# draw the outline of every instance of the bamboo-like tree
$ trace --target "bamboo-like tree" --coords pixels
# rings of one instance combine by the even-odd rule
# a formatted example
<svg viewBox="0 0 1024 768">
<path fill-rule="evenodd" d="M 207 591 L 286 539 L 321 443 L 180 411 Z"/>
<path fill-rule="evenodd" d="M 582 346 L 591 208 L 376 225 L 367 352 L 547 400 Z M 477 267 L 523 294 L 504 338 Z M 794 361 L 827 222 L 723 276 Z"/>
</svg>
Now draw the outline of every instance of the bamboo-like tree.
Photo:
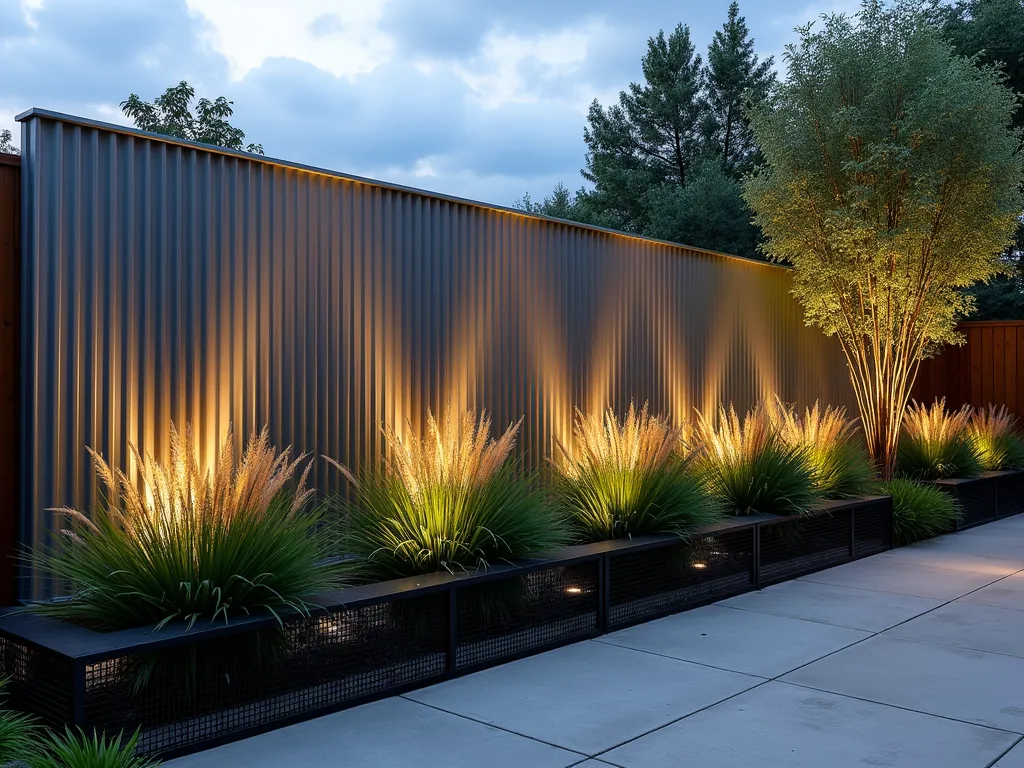
<svg viewBox="0 0 1024 768">
<path fill-rule="evenodd" d="M 794 293 L 803 304 L 807 321 L 838 337 L 845 354 L 871 456 L 885 476 L 891 476 L 902 416 L 921 359 L 940 343 L 963 343 L 956 331 L 956 321 L 970 311 L 972 300 L 957 289 L 991 278 L 1000 268 L 999 255 L 1012 237 L 1022 202 L 1018 186 L 1023 175 L 1019 133 L 1011 127 L 1017 100 L 998 71 L 955 55 L 929 20 L 921 2 L 898 0 L 891 5 L 868 0 L 856 16 L 825 16 L 822 25 L 799 28 L 799 40 L 786 49 L 787 78 L 773 98 L 754 111 L 751 120 L 766 163 L 746 184 L 745 194 L 767 239 L 764 249 L 772 259 L 789 261 L 794 267 Z"/>
</svg>

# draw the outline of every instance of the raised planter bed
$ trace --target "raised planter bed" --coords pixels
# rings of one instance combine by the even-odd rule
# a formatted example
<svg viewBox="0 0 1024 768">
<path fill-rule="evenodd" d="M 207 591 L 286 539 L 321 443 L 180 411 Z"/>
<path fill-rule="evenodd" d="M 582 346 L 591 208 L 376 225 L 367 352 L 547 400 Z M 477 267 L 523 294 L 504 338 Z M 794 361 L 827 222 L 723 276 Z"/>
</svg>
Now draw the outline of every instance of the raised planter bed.
<svg viewBox="0 0 1024 768">
<path fill-rule="evenodd" d="M 960 515 L 954 530 L 961 530 L 1009 516 L 1024 512 L 1024 471 L 1020 470 L 1007 471 L 986 472 L 977 478 L 968 479 L 956 478 L 931 481 L 930 484 L 953 497 L 957 502 L 960 509 Z"/>
<path fill-rule="evenodd" d="M 140 751 L 167 756 L 184 754 L 316 716 L 744 592 L 769 583 L 891 548 L 891 499 L 882 497 L 830 504 L 805 517 L 750 516 L 706 527 L 685 540 L 663 536 L 571 547 L 546 557 L 475 574 L 439 574 L 352 588 L 322 598 L 312 616 L 286 616 L 283 628 L 270 617 L 250 618 L 222 626 L 102 633 L 25 613 L 0 616 L 0 676 L 10 678 L 8 703 L 59 727 L 65 724 L 116 732 L 141 728 Z"/>
<path fill-rule="evenodd" d="M 990 473 L 997 477 L 997 517 L 1001 518 L 1024 513 L 1024 469 Z"/>
</svg>

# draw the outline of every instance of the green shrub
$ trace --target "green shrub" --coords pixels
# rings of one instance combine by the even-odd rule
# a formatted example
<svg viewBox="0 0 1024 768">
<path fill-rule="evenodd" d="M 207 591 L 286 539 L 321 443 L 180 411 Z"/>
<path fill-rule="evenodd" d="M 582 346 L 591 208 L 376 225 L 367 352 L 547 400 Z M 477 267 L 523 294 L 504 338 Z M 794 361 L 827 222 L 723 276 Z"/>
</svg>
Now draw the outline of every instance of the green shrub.
<svg viewBox="0 0 1024 768">
<path fill-rule="evenodd" d="M 826 499 L 852 498 L 866 495 L 871 491 L 873 471 L 863 437 L 857 432 L 855 422 L 847 419 L 843 408 L 826 407 L 822 412 L 817 401 L 801 415 L 777 398 L 768 411 L 773 427 L 787 446 L 805 449 L 812 469 L 812 483 L 816 492 Z"/>
<path fill-rule="evenodd" d="M 987 409 L 973 411 L 967 429 L 968 434 L 980 458 L 982 466 L 985 470 L 1007 470 L 1024 468 L 1024 444 L 1016 427 L 1016 420 L 1005 406 L 989 405 Z"/>
<path fill-rule="evenodd" d="M 672 428 L 667 421 L 649 415 L 646 406 L 638 413 L 632 404 L 621 423 L 610 409 L 603 419 L 578 413 L 574 430 L 575 453 L 559 444 L 560 458 L 555 486 L 557 500 L 570 513 L 575 531 L 586 541 L 597 541 L 653 533 L 682 534 L 718 518 L 718 511 L 687 466 L 678 449 L 682 435 L 680 430 Z"/>
<path fill-rule="evenodd" d="M 471 411 L 456 421 L 450 410 L 440 427 L 428 412 L 428 436 L 423 441 L 413 437 L 402 438 L 391 428 L 384 429 L 391 459 L 380 469 L 364 472 L 358 479 L 334 461 L 353 485 L 353 499 L 346 505 L 347 521 L 342 540 L 347 550 L 362 559 L 361 570 L 370 578 L 385 579 L 446 570 L 451 572 L 485 568 L 494 563 L 521 558 L 564 545 L 570 540 L 564 518 L 526 477 L 521 476 L 508 460 L 519 424 L 511 426 L 498 441 L 490 437 L 490 420 Z"/>
<path fill-rule="evenodd" d="M 0 709 L 0 766 L 10 763 L 31 763 L 38 755 L 37 737 L 38 731 L 35 721 L 29 716 L 6 709 Z M 8 683 L 4 679 L 0 684 L 0 696 L 4 695 L 2 689 Z"/>
<path fill-rule="evenodd" d="M 954 500 L 942 491 L 915 481 L 902 478 L 896 478 L 882 485 L 882 492 L 893 497 L 893 523 L 894 545 L 901 546 L 920 540 L 930 538 L 953 530 L 958 513 Z"/>
<path fill-rule="evenodd" d="M 81 731 L 75 733 L 67 729 L 64 735 L 51 735 L 45 745 L 46 753 L 44 757 L 34 764 L 34 768 L 156 768 L 161 762 L 135 754 L 139 733 L 135 733 L 128 740 L 123 742 L 121 734 L 109 738 L 104 734 L 99 734 L 94 730 L 91 736 Z"/>
<path fill-rule="evenodd" d="M 946 412 L 945 399 L 936 400 L 930 408 L 912 401 L 906 412 L 897 453 L 897 470 L 900 475 L 918 480 L 930 480 L 955 477 L 969 478 L 978 476 L 982 470 L 982 462 L 977 448 L 968 431 L 970 407 L 966 406 L 955 412 Z"/>
<path fill-rule="evenodd" d="M 252 438 L 236 470 L 230 433 L 213 472 L 199 470 L 190 428 L 180 436 L 172 425 L 170 461 L 165 467 L 148 455 L 146 461 L 131 447 L 140 470 L 141 487 L 121 471 L 112 471 L 99 455 L 91 452 L 107 501 L 89 517 L 76 510 L 64 509 L 71 526 L 55 547 L 41 549 L 34 558 L 44 568 L 70 583 L 72 594 L 69 600 L 33 605 L 35 611 L 106 630 L 149 625 L 159 627 L 172 620 L 186 621 L 190 628 L 197 620 L 222 620 L 260 610 L 309 612 L 306 599 L 344 585 L 342 565 L 326 559 L 332 544 L 320 510 L 306 511 L 311 492 L 305 490 L 305 472 L 294 493 L 287 489 L 303 456 L 290 462 L 287 449 L 279 454 L 270 444 L 266 430 Z"/>
<path fill-rule="evenodd" d="M 741 422 L 731 405 L 728 411 L 720 407 L 717 427 L 711 419 L 699 414 L 694 431 L 701 446 L 695 458 L 695 468 L 704 485 L 713 496 L 720 499 L 737 514 L 760 512 L 785 515 L 806 513 L 819 498 L 813 487 L 813 472 L 807 450 L 803 447 L 787 445 L 772 429 L 766 410 L 762 406 L 749 411 Z"/>
</svg>

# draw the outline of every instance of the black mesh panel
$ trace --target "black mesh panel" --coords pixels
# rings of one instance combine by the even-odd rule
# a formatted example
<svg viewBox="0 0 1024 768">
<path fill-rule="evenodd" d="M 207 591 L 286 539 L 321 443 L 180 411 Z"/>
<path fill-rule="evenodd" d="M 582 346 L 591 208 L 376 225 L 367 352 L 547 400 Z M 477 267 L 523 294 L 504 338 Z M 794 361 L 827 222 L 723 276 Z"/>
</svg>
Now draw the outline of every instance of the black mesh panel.
<svg viewBox="0 0 1024 768">
<path fill-rule="evenodd" d="M 611 580 L 609 626 L 624 626 L 738 593 L 753 586 L 753 531 L 745 530 L 630 554 L 615 555 L 609 559 Z"/>
<path fill-rule="evenodd" d="M 444 674 L 448 639 L 448 612 L 447 593 L 310 616 L 276 628 L 238 634 L 204 643 L 197 654 L 195 645 L 183 645 L 155 653 L 121 657 L 86 667 L 86 725 L 114 733 L 141 725 L 140 750 L 149 753 L 181 748 L 203 741 L 366 698 Z"/>
<path fill-rule="evenodd" d="M 525 653 L 535 649 L 592 635 L 597 629 L 599 563 L 595 560 L 586 563 L 548 568 L 509 578 L 490 581 L 460 589 L 457 594 L 459 642 L 456 653 L 456 665 L 460 668 L 481 664 Z"/>
<path fill-rule="evenodd" d="M 850 553 L 850 510 L 842 510 L 819 516 L 798 519 L 762 526 L 760 533 L 760 563 L 759 574 L 762 584 L 780 580 L 829 567 L 849 559 Z"/>
</svg>

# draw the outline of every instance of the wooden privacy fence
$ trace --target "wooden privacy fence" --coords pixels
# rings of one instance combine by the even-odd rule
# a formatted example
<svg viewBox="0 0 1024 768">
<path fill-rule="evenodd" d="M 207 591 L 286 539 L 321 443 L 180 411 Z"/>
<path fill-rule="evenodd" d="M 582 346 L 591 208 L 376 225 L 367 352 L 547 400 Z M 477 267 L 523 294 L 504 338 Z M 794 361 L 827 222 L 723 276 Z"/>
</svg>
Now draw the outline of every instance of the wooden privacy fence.
<svg viewBox="0 0 1024 768">
<path fill-rule="evenodd" d="M 1024 411 L 1024 321 L 977 321 L 961 323 L 960 330 L 967 337 L 964 346 L 946 348 L 937 356 L 923 362 L 911 396 L 918 401 L 929 402 L 945 395 L 948 407 L 957 408 L 965 404 L 981 407 L 991 404 L 1005 405 L 1018 416 Z"/>
<path fill-rule="evenodd" d="M 20 293 L 21 277 L 20 262 L 21 172 L 20 157 L 0 153 L 0 605 L 10 605 L 15 599 L 15 561 L 18 521 L 20 478 L 19 428 L 20 418 Z"/>
</svg>

